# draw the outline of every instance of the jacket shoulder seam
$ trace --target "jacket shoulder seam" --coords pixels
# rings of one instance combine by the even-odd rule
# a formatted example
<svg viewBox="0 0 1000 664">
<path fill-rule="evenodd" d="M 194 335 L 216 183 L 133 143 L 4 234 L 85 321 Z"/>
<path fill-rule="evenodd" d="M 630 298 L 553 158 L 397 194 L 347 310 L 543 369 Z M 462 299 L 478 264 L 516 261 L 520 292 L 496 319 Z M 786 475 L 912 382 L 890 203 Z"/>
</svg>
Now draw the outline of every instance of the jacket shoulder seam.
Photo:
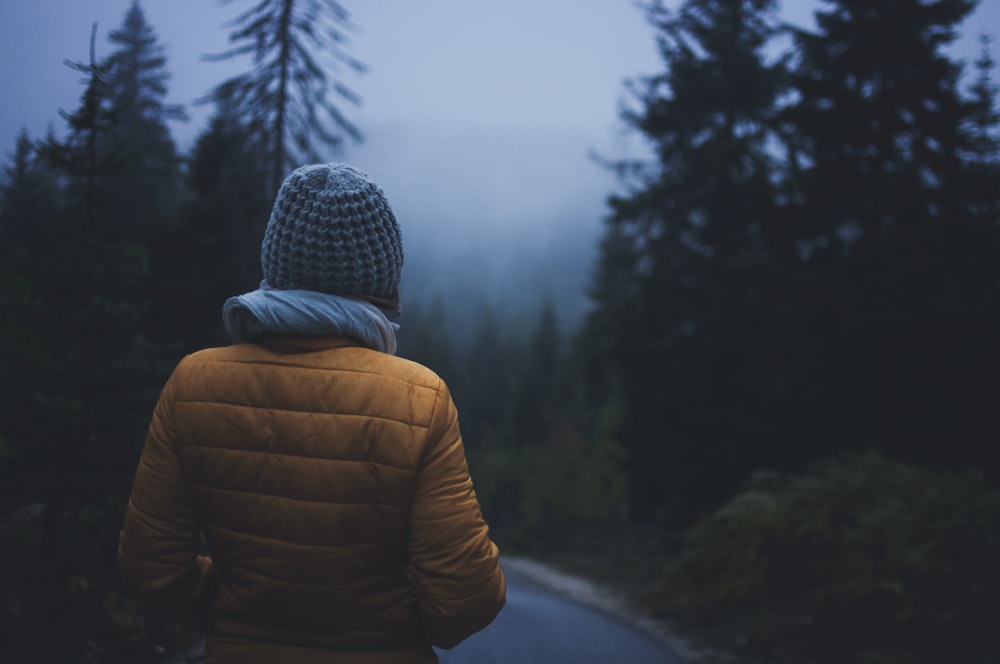
<svg viewBox="0 0 1000 664">
<path fill-rule="evenodd" d="M 269 410 L 285 412 L 342 417 L 355 417 L 388 421 L 425 429 L 429 428 L 430 424 L 423 424 L 399 418 L 391 418 L 384 415 L 343 411 L 317 410 L 303 408 L 299 409 L 266 405 L 201 399 L 182 399 L 175 399 L 175 404 L 200 405 L 228 406 L 238 408 L 246 408 L 256 410 Z"/>
<path fill-rule="evenodd" d="M 334 366 L 319 366 L 312 364 L 291 363 L 260 359 L 216 358 L 198 358 L 189 361 L 190 364 L 208 365 L 213 364 L 230 364 L 268 366 L 299 369 L 313 371 L 353 373 L 386 379 L 386 378 L 425 389 L 434 390 L 438 389 L 437 382 L 440 378 L 429 369 L 420 365 L 415 365 L 421 368 L 413 371 L 413 378 L 358 368 Z M 421 372 L 425 376 L 420 376 Z"/>
<path fill-rule="evenodd" d="M 181 447 L 194 448 L 241 454 L 262 455 L 293 458 L 298 459 L 307 459 L 320 462 L 327 461 L 345 463 L 354 463 L 378 466 L 394 470 L 409 472 L 416 472 L 410 468 L 367 459 L 347 459 L 335 457 L 328 457 L 263 450 L 255 450 L 239 447 L 229 447 L 214 445 L 207 445 L 195 443 L 181 443 Z"/>
<path fill-rule="evenodd" d="M 211 492 L 233 493 L 273 498 L 282 500 L 319 505 L 344 506 L 355 506 L 374 505 L 390 509 L 396 512 L 403 512 L 399 508 L 391 504 L 374 500 L 360 500 L 356 501 L 336 500 L 315 500 L 256 490 L 239 489 L 228 487 L 222 487 L 199 483 L 190 485 L 192 490 L 205 490 Z"/>
</svg>

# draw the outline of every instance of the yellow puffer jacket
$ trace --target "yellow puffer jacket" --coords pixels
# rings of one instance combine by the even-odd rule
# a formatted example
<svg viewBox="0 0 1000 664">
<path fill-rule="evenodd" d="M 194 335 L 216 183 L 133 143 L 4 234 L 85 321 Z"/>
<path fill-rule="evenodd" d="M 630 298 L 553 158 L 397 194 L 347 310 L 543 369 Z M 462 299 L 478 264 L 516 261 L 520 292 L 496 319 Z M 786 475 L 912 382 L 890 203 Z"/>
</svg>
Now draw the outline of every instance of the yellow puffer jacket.
<svg viewBox="0 0 1000 664">
<path fill-rule="evenodd" d="M 505 603 L 506 584 L 468 473 L 455 407 L 444 383 L 431 371 L 415 363 L 359 346 L 347 339 L 285 337 L 261 345 L 243 344 L 198 352 L 182 360 L 160 394 L 137 472 L 120 539 L 118 558 L 126 582 L 153 602 L 181 608 L 209 602 L 207 663 L 320 662 L 436 662 L 431 645 L 448 649 L 490 623 Z M 214 560 L 214 570 L 205 575 L 194 560 L 202 533 Z"/>
</svg>

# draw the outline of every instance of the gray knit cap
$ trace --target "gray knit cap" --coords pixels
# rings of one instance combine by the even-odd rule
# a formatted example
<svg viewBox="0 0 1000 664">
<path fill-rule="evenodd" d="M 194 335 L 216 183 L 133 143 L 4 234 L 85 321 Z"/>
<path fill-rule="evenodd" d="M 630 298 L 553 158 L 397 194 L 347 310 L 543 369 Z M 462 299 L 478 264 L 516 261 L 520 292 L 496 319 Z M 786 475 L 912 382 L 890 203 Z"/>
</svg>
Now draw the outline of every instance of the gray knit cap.
<svg viewBox="0 0 1000 664">
<path fill-rule="evenodd" d="M 403 262 L 401 231 L 383 191 L 362 171 L 344 164 L 330 163 L 303 166 L 295 170 L 285 179 L 278 192 L 262 243 L 261 260 L 264 278 L 272 287 L 283 290 L 301 289 L 335 294 L 391 298 L 396 295 Z"/>
</svg>

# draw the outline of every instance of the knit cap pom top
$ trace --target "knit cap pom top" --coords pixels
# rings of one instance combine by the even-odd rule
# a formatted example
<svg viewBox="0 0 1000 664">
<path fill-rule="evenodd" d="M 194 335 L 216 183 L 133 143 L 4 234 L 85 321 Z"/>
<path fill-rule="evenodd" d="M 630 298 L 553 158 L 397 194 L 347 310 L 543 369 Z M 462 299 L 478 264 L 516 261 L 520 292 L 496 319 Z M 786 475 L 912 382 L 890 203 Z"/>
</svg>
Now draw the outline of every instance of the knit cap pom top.
<svg viewBox="0 0 1000 664">
<path fill-rule="evenodd" d="M 403 262 L 402 238 L 400 228 L 383 192 L 365 173 L 349 165 L 331 163 L 305 166 L 295 170 L 284 181 L 278 193 L 263 239 L 261 257 L 263 276 L 270 286 L 283 290 L 308 290 L 340 295 L 371 296 L 388 299 L 396 296 Z"/>
</svg>

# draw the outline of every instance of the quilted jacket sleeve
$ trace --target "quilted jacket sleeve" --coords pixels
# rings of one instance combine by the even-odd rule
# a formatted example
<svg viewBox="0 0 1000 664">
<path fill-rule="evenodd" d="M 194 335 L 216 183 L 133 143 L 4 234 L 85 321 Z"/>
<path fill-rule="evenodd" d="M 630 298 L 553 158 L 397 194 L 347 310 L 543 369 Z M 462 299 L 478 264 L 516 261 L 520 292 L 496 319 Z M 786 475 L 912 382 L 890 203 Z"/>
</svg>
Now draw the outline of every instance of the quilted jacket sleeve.
<svg viewBox="0 0 1000 664">
<path fill-rule="evenodd" d="M 491 540 L 469 474 L 455 407 L 446 388 L 442 382 L 432 415 L 428 446 L 420 471 L 411 517 L 410 552 L 422 628 L 427 639 L 436 647 L 450 648 L 491 623 L 505 603 L 506 581 L 499 564 L 498 548 Z"/>
<path fill-rule="evenodd" d="M 196 604 L 207 591 L 208 574 L 201 571 L 196 562 L 198 527 L 176 451 L 172 423 L 172 388 L 169 380 L 155 408 L 132 488 L 119 541 L 118 554 L 119 567 L 126 583 L 141 595 L 158 604 L 168 607 L 183 608 Z"/>
</svg>

